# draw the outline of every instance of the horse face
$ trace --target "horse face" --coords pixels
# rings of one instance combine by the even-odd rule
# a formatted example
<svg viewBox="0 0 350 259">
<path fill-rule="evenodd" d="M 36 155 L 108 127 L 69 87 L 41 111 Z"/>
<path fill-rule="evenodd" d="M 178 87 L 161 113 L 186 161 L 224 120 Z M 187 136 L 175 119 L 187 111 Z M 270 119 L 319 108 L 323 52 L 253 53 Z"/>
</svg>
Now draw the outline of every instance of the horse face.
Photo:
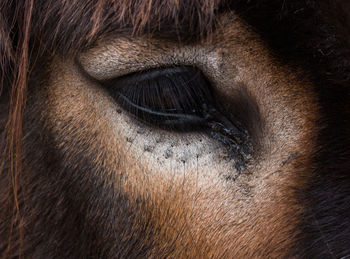
<svg viewBox="0 0 350 259">
<path fill-rule="evenodd" d="M 37 89 L 35 100 L 46 100 L 40 106 L 42 123 L 45 131 L 50 137 L 50 152 L 53 157 L 59 157 L 59 162 L 53 172 L 64 176 L 63 181 L 74 194 L 73 203 L 77 197 L 81 203 L 80 208 L 69 213 L 86 216 L 85 229 L 93 234 L 99 242 L 108 243 L 114 247 L 117 254 L 139 253 L 191 257 L 210 255 L 217 257 L 233 255 L 238 256 L 268 255 L 281 256 L 289 249 L 296 233 L 301 207 L 295 196 L 295 190 L 303 185 L 311 165 L 310 161 L 315 139 L 313 130 L 318 111 L 311 85 L 302 73 L 297 73 L 273 58 L 257 35 L 234 14 L 221 17 L 219 27 L 209 39 L 194 43 L 186 44 L 153 38 L 132 38 L 120 35 L 103 38 L 93 47 L 79 54 L 75 59 L 57 56 L 52 60 L 45 86 Z M 103 83 L 132 73 L 176 66 L 189 66 L 198 68 L 207 79 L 222 110 L 222 114 L 235 124 L 239 123 L 247 133 L 251 148 L 241 167 L 237 166 L 238 154 L 231 155 L 225 143 L 201 128 L 185 131 L 157 127 L 157 122 L 152 124 L 141 122 L 111 96 L 109 89 L 116 86 Z M 141 247 L 130 247 L 130 239 L 135 241 Z M 103 227 L 94 234 L 96 221 Z M 152 250 L 146 252 L 143 245 L 152 246 Z"/>
<path fill-rule="evenodd" d="M 20 192 L 22 217 L 25 228 L 23 254 L 34 257 L 87 257 L 110 258 L 133 257 L 215 258 L 228 257 L 283 257 L 308 255 L 300 243 L 305 241 L 305 226 L 313 225 L 305 217 L 312 202 L 304 196 L 315 176 L 312 171 L 317 167 L 316 152 L 319 148 L 320 120 L 324 117 L 322 104 L 313 79 L 301 64 L 288 62 L 279 56 L 248 23 L 234 11 L 218 14 L 215 31 L 195 41 L 184 42 L 176 37 L 162 37 L 156 34 L 135 36 L 126 32 L 102 34 L 94 43 L 72 55 L 57 52 L 48 58 L 43 56 L 33 67 L 29 82 L 27 107 L 24 114 L 23 137 L 24 155 Z M 326 255 L 335 255 L 320 227 L 313 210 L 312 219 L 316 229 L 315 234 L 324 245 Z"/>
</svg>

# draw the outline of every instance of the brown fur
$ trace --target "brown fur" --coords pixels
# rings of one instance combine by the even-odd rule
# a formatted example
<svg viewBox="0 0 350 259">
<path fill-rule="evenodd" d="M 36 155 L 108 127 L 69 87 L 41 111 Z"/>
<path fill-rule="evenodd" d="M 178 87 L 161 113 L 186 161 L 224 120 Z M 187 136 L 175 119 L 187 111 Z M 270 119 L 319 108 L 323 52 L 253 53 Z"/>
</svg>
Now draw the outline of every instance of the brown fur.
<svg viewBox="0 0 350 259">
<path fill-rule="evenodd" d="M 164 1 L 86 1 L 26 2 L 11 3 L 3 8 L 0 21 L 6 16 L 5 26 L 0 26 L 4 36 L 1 40 L 3 93 L 1 101 L 1 120 L 8 123 L 2 127 L 4 153 L 1 166 L 0 193 L 1 216 L 0 231 L 0 253 L 2 257 L 87 258 L 155 257 L 186 258 L 216 258 L 229 257 L 246 258 L 306 256 L 304 226 L 312 225 L 305 216 L 312 206 L 299 195 L 307 190 L 314 179 L 313 171 L 319 162 L 315 160 L 322 128 L 318 123 L 324 117 L 321 103 L 312 78 L 301 62 L 285 62 L 252 27 L 239 15 L 240 4 L 223 1 Z M 246 168 L 239 174 L 231 165 L 222 147 L 214 139 L 199 133 L 176 133 L 148 127 L 129 118 L 96 80 L 110 79 L 132 72 L 173 65 L 189 65 L 198 67 L 210 81 L 229 115 L 239 119 L 251 136 L 255 150 Z M 330 257 L 345 256 L 348 248 L 336 254 L 322 230 L 324 226 L 319 226 L 318 238 L 324 242 L 323 253 Z M 10 22 L 9 14 L 13 14 L 15 23 Z M 224 7 L 236 7 L 237 12 Z"/>
</svg>

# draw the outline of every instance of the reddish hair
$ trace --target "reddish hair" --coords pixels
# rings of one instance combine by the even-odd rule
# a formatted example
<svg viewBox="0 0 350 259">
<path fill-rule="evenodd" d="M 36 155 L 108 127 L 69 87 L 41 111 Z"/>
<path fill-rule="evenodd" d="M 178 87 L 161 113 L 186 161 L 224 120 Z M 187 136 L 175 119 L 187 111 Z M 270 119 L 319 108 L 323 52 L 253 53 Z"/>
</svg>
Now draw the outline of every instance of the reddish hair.
<svg viewBox="0 0 350 259">
<path fill-rule="evenodd" d="M 322 111 L 321 129 L 318 138 L 320 149 L 315 156 L 315 167 L 307 187 L 301 194 L 301 200 L 308 205 L 300 228 L 303 235 L 295 253 L 307 257 L 319 257 L 326 254 L 324 242 L 332 247 L 335 253 L 344 250 L 344 245 L 337 240 L 349 240 L 350 233 L 348 211 L 349 213 L 349 148 L 350 144 L 349 101 L 350 55 L 348 33 L 350 26 L 343 14 L 334 6 L 336 1 L 326 0 L 321 1 L 247 0 L 119 0 L 115 1 L 103 0 L 3 0 L 0 4 L 0 125 L 2 156 L 0 162 L 1 181 L 7 195 L 0 198 L 1 210 L 0 232 L 5 242 L 0 241 L 0 251 L 1 257 L 21 255 L 23 235 L 21 212 L 22 195 L 20 198 L 23 150 L 22 143 L 22 134 L 23 115 L 26 104 L 26 96 L 31 70 L 36 60 L 52 56 L 56 53 L 65 55 L 74 54 L 93 43 L 100 37 L 107 34 L 122 32 L 138 35 L 151 33 L 159 37 L 175 38 L 184 41 L 197 40 L 211 32 L 215 27 L 215 18 L 218 13 L 234 8 L 254 29 L 262 34 L 263 38 L 285 63 L 297 64 L 309 71 L 319 98 Z M 322 229 L 324 240 L 319 239 L 319 233 Z"/>
<path fill-rule="evenodd" d="M 178 0 L 156 0 L 152 1 L 144 0 L 136 1 L 122 0 L 116 1 L 100 0 L 80 1 L 76 0 L 70 1 L 65 0 L 59 1 L 22 0 L 16 1 L 6 0 L 1 3 L 0 22 L 0 95 L 2 99 L 8 98 L 9 107 L 4 107 L 8 111 L 7 120 L 5 128 L 0 130 L 2 134 L 1 146 L 3 150 L 0 166 L 1 177 L 8 178 L 8 197 L 1 197 L 8 205 L 2 212 L 4 217 L 11 214 L 13 218 L 9 231 L 9 239 L 6 256 L 11 250 L 11 236 L 17 231 L 21 241 L 23 237 L 21 211 L 19 199 L 19 180 L 22 170 L 22 123 L 22 118 L 25 107 L 28 82 L 35 53 L 35 59 L 45 56 L 50 56 L 57 52 L 62 53 L 75 53 L 93 42 L 102 35 L 124 31 L 128 31 L 133 34 L 156 33 L 163 30 L 162 37 L 174 37 L 190 39 L 209 33 L 213 29 L 215 15 L 223 1 L 202 0 L 198 1 Z"/>
</svg>

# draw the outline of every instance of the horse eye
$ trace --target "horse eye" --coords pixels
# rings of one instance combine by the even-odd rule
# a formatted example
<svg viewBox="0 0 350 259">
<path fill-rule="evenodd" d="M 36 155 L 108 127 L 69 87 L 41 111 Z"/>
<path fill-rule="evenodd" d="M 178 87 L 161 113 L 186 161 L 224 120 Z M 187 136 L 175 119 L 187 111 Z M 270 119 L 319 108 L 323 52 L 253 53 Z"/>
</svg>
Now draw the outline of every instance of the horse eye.
<svg viewBox="0 0 350 259">
<path fill-rule="evenodd" d="M 103 84 L 117 103 L 133 117 L 147 124 L 169 129 L 190 130 L 206 125 L 211 112 L 215 108 L 214 100 L 209 83 L 201 72 L 197 69 L 183 66 L 179 67 L 163 68 L 149 71 L 130 74 L 119 78 L 103 82 Z"/>
<path fill-rule="evenodd" d="M 251 151 L 251 144 L 246 130 L 235 120 L 231 120 L 224 115 L 216 103 L 212 93 L 210 85 L 208 81 L 200 71 L 194 68 L 184 66 L 158 69 L 144 72 L 131 74 L 118 78 L 102 82 L 102 83 L 120 106 L 132 116 L 145 123 L 150 125 L 172 130 L 199 130 L 209 133 L 212 137 L 225 145 L 232 157 L 237 157 L 236 169 L 241 170 L 244 161 L 249 159 Z"/>
</svg>

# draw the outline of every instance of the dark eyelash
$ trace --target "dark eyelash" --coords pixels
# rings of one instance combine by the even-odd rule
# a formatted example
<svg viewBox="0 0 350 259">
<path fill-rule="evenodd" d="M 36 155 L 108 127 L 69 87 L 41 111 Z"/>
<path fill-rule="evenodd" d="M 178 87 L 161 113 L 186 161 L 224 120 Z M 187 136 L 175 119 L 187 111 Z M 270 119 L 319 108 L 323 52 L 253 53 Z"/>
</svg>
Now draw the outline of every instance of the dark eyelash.
<svg viewBox="0 0 350 259">
<path fill-rule="evenodd" d="M 163 68 L 139 73 L 135 73 L 111 80 L 102 82 L 111 95 L 122 108 L 135 118 L 149 125 L 160 127 L 169 130 L 179 130 L 183 131 L 194 130 L 199 130 L 207 132 L 214 138 L 227 146 L 233 155 L 240 157 L 242 161 L 247 159 L 251 153 L 251 148 L 247 132 L 240 126 L 238 122 L 231 122 L 220 110 L 219 106 L 216 102 L 209 82 L 199 70 L 191 67 L 177 67 Z"/>
<path fill-rule="evenodd" d="M 161 69 L 140 73 L 136 73 L 111 81 L 104 83 L 110 93 L 122 107 L 135 117 L 143 122 L 153 124 L 159 127 L 165 127 L 171 129 L 176 129 L 187 130 L 198 127 L 205 122 L 208 112 L 208 108 L 215 106 L 209 83 L 208 83 L 198 70 L 188 67 L 175 67 Z"/>
</svg>

